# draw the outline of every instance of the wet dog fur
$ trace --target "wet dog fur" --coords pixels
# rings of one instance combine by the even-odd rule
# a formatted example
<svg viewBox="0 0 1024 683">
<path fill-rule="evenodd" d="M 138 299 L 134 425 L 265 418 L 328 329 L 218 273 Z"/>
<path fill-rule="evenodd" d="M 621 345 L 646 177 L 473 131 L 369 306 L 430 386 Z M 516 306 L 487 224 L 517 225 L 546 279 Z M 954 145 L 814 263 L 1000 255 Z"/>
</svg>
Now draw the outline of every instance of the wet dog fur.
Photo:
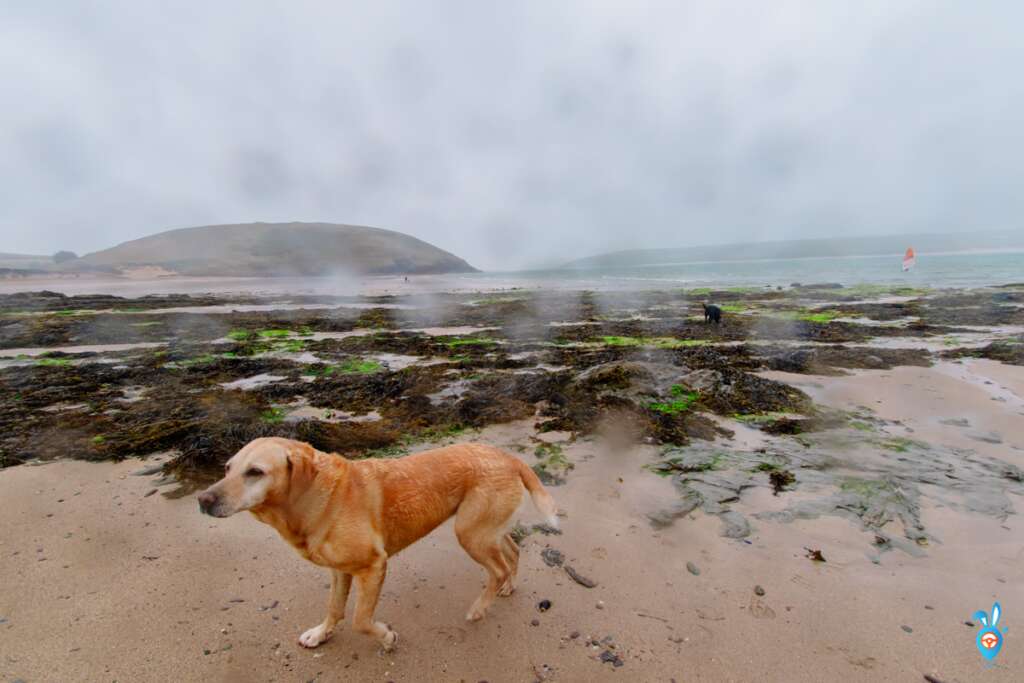
<svg viewBox="0 0 1024 683">
<path fill-rule="evenodd" d="M 392 460 L 372 459 L 353 461 L 316 450 L 308 444 L 281 438 L 260 438 L 249 443 L 228 461 L 223 478 L 198 495 L 201 511 L 215 517 L 226 517 L 245 510 L 272 527 L 307 560 L 330 570 L 332 579 L 326 617 L 323 622 L 301 634 L 299 641 L 304 647 L 316 647 L 330 637 L 337 623 L 343 619 L 352 582 L 358 588 L 352 629 L 376 638 L 386 652 L 394 648 L 398 635 L 390 626 L 373 620 L 389 557 L 420 539 L 454 515 L 456 536 L 463 549 L 488 572 L 487 585 L 465 615 L 471 622 L 482 618 L 495 597 L 512 594 L 520 550 L 507 531 L 509 520 L 520 503 L 524 486 L 549 525 L 557 526 L 556 505 L 535 474 L 524 462 L 492 446 L 476 443 L 449 446 Z"/>
</svg>

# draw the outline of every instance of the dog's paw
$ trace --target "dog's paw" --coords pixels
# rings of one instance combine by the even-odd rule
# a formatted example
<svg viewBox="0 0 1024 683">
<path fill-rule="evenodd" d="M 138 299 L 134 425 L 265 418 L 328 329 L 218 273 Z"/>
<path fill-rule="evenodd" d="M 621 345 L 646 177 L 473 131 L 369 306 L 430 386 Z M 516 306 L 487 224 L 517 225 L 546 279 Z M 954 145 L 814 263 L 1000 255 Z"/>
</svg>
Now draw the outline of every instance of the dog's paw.
<svg viewBox="0 0 1024 683">
<path fill-rule="evenodd" d="M 300 635 L 298 641 L 301 646 L 308 648 L 315 648 L 330 638 L 331 632 L 326 629 L 323 624 L 321 624 L 306 631 Z"/>
<path fill-rule="evenodd" d="M 469 611 L 466 615 L 466 621 L 473 622 L 481 620 L 485 616 L 486 610 L 479 608 L 474 605 Z"/>
<path fill-rule="evenodd" d="M 515 587 L 511 580 L 510 580 L 503 584 L 497 593 L 498 597 L 508 597 L 512 595 L 515 591 Z"/>
<path fill-rule="evenodd" d="M 395 650 L 397 646 L 398 638 L 397 632 L 388 627 L 388 631 L 381 639 L 381 647 L 384 653 L 391 652 Z"/>
</svg>

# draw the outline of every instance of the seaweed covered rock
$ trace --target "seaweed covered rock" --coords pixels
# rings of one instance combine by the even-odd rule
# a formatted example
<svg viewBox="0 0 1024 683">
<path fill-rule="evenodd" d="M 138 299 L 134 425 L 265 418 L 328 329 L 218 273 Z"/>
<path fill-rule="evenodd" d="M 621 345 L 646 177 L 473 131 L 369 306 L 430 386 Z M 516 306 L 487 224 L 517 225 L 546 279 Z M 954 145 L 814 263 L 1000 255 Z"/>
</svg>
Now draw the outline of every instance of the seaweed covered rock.
<svg viewBox="0 0 1024 683">
<path fill-rule="evenodd" d="M 613 390 L 627 390 L 646 385 L 651 387 L 655 382 L 654 373 L 647 367 L 639 363 L 622 361 L 595 366 L 585 370 L 578 375 L 575 382 L 580 388 L 596 391 Z"/>
<path fill-rule="evenodd" d="M 725 370 L 699 370 L 684 376 L 683 381 L 686 385 L 700 391 L 702 405 L 715 412 L 722 415 L 767 413 L 772 412 L 788 412 L 805 413 L 811 410 L 812 402 L 805 393 L 786 384 L 741 371 Z"/>
<path fill-rule="evenodd" d="M 896 366 L 906 365 L 925 367 L 931 364 L 931 353 L 924 349 L 890 349 L 841 345 L 829 345 L 816 348 L 772 348 L 764 349 L 764 363 L 770 369 L 779 371 L 803 374 L 836 375 L 843 374 L 841 369 L 889 369 Z"/>
<path fill-rule="evenodd" d="M 1013 339 L 996 341 L 979 348 L 963 348 L 947 352 L 942 355 L 946 358 L 954 358 L 971 357 L 988 359 L 1014 365 L 1024 365 L 1024 337 Z"/>
</svg>

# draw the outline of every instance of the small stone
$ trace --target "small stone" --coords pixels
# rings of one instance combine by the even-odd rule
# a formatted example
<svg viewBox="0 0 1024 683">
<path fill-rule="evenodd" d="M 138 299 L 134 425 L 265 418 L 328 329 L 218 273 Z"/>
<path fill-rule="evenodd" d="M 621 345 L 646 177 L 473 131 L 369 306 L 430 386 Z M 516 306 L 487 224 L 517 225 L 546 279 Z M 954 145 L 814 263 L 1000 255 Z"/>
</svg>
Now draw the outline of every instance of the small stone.
<svg viewBox="0 0 1024 683">
<path fill-rule="evenodd" d="M 905 625 L 901 625 L 901 629 L 907 633 L 912 633 L 913 631 L 914 630 L 910 627 Z"/>
<path fill-rule="evenodd" d="M 964 624 L 965 625 L 972 628 L 975 626 L 974 622 L 968 620 L 963 622 Z"/>
<path fill-rule="evenodd" d="M 608 650 L 606 650 L 600 654 L 600 660 L 605 663 L 611 663 L 616 668 L 622 667 L 624 663 L 619 656 Z"/>
<path fill-rule="evenodd" d="M 599 600 L 596 604 L 595 607 L 600 610 L 603 610 L 605 606 L 604 602 Z"/>
<path fill-rule="evenodd" d="M 538 619 L 534 618 L 535 619 L 531 620 L 531 625 L 534 626 L 538 626 L 540 625 L 540 621 Z"/>
<path fill-rule="evenodd" d="M 537 609 L 542 613 L 547 611 L 551 608 L 552 604 L 550 600 L 545 599 L 538 602 Z"/>
<path fill-rule="evenodd" d="M 701 570 L 693 562 L 687 561 L 686 566 L 687 570 L 694 576 L 700 576 Z"/>
<path fill-rule="evenodd" d="M 211 653 L 212 652 L 208 649 L 204 649 L 203 652 L 204 655 L 210 655 Z"/>
<path fill-rule="evenodd" d="M 930 605 L 926 605 L 925 604 L 924 609 L 929 610 L 935 610 L 933 609 L 935 608 Z"/>
<path fill-rule="evenodd" d="M 821 550 L 817 549 L 805 548 L 807 552 L 806 556 L 813 561 L 820 562 L 826 562 L 826 561 Z"/>
<path fill-rule="evenodd" d="M 574 640 L 579 638 L 580 634 L 581 635 L 579 631 L 574 631 L 570 634 L 569 638 Z"/>
<path fill-rule="evenodd" d="M 763 587 L 759 585 L 755 585 L 754 590 L 755 594 L 759 596 L 763 596 L 765 595 L 765 591 Z"/>
</svg>

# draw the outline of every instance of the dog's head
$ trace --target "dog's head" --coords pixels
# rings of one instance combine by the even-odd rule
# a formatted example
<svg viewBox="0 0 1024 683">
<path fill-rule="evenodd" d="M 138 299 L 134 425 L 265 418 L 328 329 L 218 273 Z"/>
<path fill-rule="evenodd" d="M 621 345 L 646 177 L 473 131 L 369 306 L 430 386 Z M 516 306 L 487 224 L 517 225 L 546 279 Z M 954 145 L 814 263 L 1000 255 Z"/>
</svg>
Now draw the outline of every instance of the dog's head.
<svg viewBox="0 0 1024 683">
<path fill-rule="evenodd" d="M 311 474 L 313 448 L 307 444 L 282 438 L 258 438 L 247 444 L 226 463 L 224 477 L 197 496 L 201 512 L 216 517 L 227 517 L 239 512 L 286 500 L 297 478 L 308 478 Z"/>
</svg>

